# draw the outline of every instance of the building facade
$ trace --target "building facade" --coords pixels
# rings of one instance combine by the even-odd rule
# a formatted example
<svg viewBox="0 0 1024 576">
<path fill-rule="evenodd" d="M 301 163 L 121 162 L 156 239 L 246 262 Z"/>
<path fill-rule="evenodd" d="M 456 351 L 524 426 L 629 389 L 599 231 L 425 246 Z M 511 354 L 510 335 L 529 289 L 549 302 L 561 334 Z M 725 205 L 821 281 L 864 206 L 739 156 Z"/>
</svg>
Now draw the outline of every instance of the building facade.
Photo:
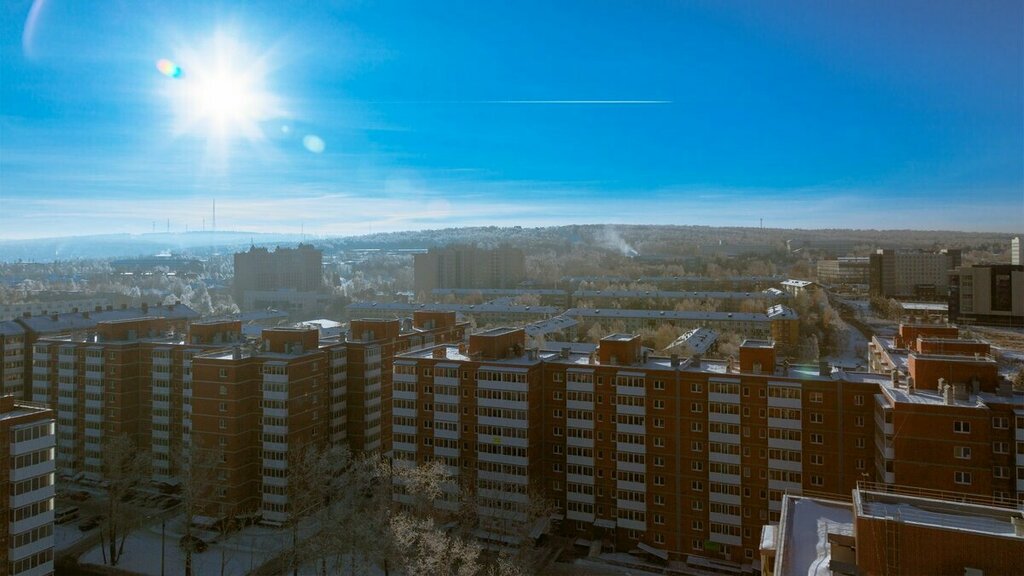
<svg viewBox="0 0 1024 576">
<path fill-rule="evenodd" d="M 870 294 L 888 298 L 946 299 L 949 285 L 949 271 L 958 268 L 961 264 L 961 251 L 954 249 L 944 250 L 934 253 L 919 251 L 881 249 L 869 257 L 870 269 L 869 288 Z"/>
<path fill-rule="evenodd" d="M 52 411 L 35 404 L 18 401 L 12 396 L 0 396 L 0 495 L 6 511 L 0 523 L 0 576 L 40 576 L 53 574 L 55 473 L 54 462 L 54 419 Z"/>
<path fill-rule="evenodd" d="M 820 260 L 817 264 L 817 278 L 819 283 L 830 286 L 867 286 L 870 281 L 870 257 L 840 257 L 833 260 Z"/>
<path fill-rule="evenodd" d="M 417 295 L 423 294 L 428 295 L 436 288 L 514 288 L 525 280 L 525 256 L 521 249 L 505 246 L 489 249 L 478 248 L 474 246 L 451 246 L 443 248 L 432 248 L 426 254 L 414 254 L 414 288 Z"/>
<path fill-rule="evenodd" d="M 959 267 L 949 273 L 948 313 L 950 322 L 966 324 L 994 325 L 1020 327 L 1024 326 L 1024 265 L 978 265 L 969 267 Z"/>
<path fill-rule="evenodd" d="M 295 249 L 278 247 L 273 253 L 265 248 L 252 246 L 248 252 L 242 252 L 234 254 L 234 282 L 233 286 L 236 302 L 244 302 L 245 291 L 258 291 L 269 292 L 282 289 L 291 289 L 301 292 L 316 292 L 323 287 L 322 251 L 307 244 L 299 244 Z"/>
</svg>

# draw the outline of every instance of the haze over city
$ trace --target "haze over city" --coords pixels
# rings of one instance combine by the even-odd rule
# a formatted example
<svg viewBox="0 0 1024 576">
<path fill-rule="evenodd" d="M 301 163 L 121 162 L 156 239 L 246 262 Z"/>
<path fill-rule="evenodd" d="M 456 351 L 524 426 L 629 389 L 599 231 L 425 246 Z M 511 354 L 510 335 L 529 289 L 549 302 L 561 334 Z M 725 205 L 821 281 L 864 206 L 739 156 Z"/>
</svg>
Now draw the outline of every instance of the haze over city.
<svg viewBox="0 0 1024 576">
<path fill-rule="evenodd" d="M 896 228 L 1013 232 L 1024 218 L 1024 9 L 1019 2 L 652 3 L 446 3 L 388 2 L 104 3 L 40 0 L 6 2 L 0 12 L 0 131 L 0 239 L 120 232 L 211 230 L 213 197 L 218 200 L 217 229 L 338 235 L 469 225 L 545 225 L 575 223 L 672 223 L 813 228 Z"/>
</svg>

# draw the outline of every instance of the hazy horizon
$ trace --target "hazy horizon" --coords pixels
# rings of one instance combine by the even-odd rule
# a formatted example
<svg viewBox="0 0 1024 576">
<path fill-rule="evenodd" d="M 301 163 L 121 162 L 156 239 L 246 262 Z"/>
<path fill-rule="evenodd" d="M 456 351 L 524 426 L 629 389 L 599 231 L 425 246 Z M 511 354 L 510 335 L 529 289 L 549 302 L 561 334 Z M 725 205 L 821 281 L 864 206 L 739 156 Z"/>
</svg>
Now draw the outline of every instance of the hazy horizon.
<svg viewBox="0 0 1024 576">
<path fill-rule="evenodd" d="M 1024 5 L 1018 2 L 787 2 L 728 6 L 715 3 L 508 3 L 423 5 L 411 2 L 344 2 L 296 7 L 274 3 L 106 3 L 15 0 L 0 8 L 0 241 L 114 233 L 212 230 L 215 198 L 217 230 L 334 236 L 471 226 L 552 226 L 572 224 L 670 224 L 804 229 L 933 230 L 1018 233 L 1024 221 Z"/>
</svg>

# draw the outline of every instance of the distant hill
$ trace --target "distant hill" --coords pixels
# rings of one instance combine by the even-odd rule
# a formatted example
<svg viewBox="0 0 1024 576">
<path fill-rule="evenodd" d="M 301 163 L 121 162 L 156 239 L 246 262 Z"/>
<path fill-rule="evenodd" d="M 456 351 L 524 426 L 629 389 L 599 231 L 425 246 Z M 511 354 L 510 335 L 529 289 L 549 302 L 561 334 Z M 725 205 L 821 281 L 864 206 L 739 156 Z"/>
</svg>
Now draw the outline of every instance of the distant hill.
<svg viewBox="0 0 1024 576">
<path fill-rule="evenodd" d="M 896 230 L 802 229 L 648 225 L 611 225 L 595 224 L 546 227 L 473 227 L 394 232 L 344 237 L 313 237 L 294 234 L 259 233 L 238 231 L 173 233 L 121 234 L 0 241 L 0 261 L 9 262 L 19 260 L 41 262 L 85 258 L 107 259 L 146 256 L 167 252 L 200 257 L 214 253 L 224 254 L 244 250 L 251 244 L 262 246 L 291 245 L 304 241 L 323 249 L 329 254 L 347 250 L 375 248 L 384 249 L 426 248 L 451 244 L 473 244 L 483 246 L 510 244 L 529 250 L 549 250 L 560 253 L 581 244 L 627 255 L 700 254 L 699 248 L 764 246 L 781 252 L 798 245 L 843 245 L 840 252 L 848 252 L 847 246 L 855 246 L 861 251 L 882 247 L 931 249 L 948 248 L 1009 247 L 1010 234 L 945 231 Z"/>
</svg>

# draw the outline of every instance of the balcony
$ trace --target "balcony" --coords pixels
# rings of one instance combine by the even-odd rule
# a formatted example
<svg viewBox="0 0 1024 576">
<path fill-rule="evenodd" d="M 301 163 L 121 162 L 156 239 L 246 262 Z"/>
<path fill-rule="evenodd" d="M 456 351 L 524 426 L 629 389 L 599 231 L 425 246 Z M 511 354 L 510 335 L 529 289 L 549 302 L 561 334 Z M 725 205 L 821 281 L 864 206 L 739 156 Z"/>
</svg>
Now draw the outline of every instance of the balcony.
<svg viewBox="0 0 1024 576">
<path fill-rule="evenodd" d="M 741 461 L 741 456 L 738 454 L 730 454 L 718 452 L 709 452 L 709 461 L 723 463 L 740 465 Z"/>
<path fill-rule="evenodd" d="M 717 543 L 735 546 L 741 546 L 742 544 L 741 536 L 736 536 L 714 532 L 710 532 L 710 540 Z"/>
<path fill-rule="evenodd" d="M 495 444 L 526 448 L 529 444 L 528 438 L 523 438 L 484 434 L 477 434 L 477 441 L 484 444 Z M 435 430 L 435 436 L 442 437 L 449 437 L 447 436 L 442 436 L 440 432 L 450 433 L 452 439 L 458 439 L 459 436 L 457 431 L 449 431 Z"/>
<path fill-rule="evenodd" d="M 27 440 L 23 442 L 16 442 L 10 445 L 10 456 L 18 456 L 46 448 L 53 448 L 56 444 L 56 438 L 52 435 L 48 435 L 41 438 L 37 438 L 32 440 Z"/>
<path fill-rule="evenodd" d="M 481 425 L 507 427 L 525 429 L 529 428 L 529 424 L 527 420 L 523 419 L 516 419 L 496 417 L 492 417 L 478 416 L 478 423 Z M 438 420 L 442 413 L 435 413 L 435 419 Z M 456 417 L 454 421 L 458 421 Z"/>
<path fill-rule="evenodd" d="M 741 482 L 739 474 L 730 474 L 709 472 L 708 479 L 711 482 L 715 482 L 728 484 L 739 485 Z"/>
<path fill-rule="evenodd" d="M 616 442 L 616 449 L 621 452 L 627 452 L 641 454 L 646 454 L 646 446 L 643 444 L 636 444 L 630 443 Z"/>
<path fill-rule="evenodd" d="M 646 492 L 646 483 L 617 480 L 616 485 L 617 489 L 622 490 L 627 490 L 635 492 Z"/>
<path fill-rule="evenodd" d="M 525 402 L 521 403 L 489 399 L 478 399 L 478 406 L 487 406 L 501 408 L 507 408 L 526 409 Z M 459 405 L 459 397 L 456 395 L 440 394 L 434 393 L 434 402 L 440 404 Z"/>
<path fill-rule="evenodd" d="M 53 498 L 55 495 L 55 486 L 51 485 L 18 495 L 11 495 L 9 501 L 10 508 L 15 509 L 35 502 Z"/>
<path fill-rule="evenodd" d="M 508 483 L 523 484 L 528 484 L 528 479 L 526 476 L 496 472 L 480 470 L 477 474 L 478 479 Z M 593 480 L 591 476 L 588 483 L 593 485 Z"/>
<path fill-rule="evenodd" d="M 593 411 L 594 407 L 594 403 L 593 402 L 574 400 L 566 400 L 566 408 L 569 410 L 580 410 Z"/>
<path fill-rule="evenodd" d="M 737 526 L 741 525 L 741 518 L 737 515 L 732 515 L 710 512 L 709 515 L 709 521 L 719 523 L 737 525 Z"/>
<path fill-rule="evenodd" d="M 618 395 L 637 396 L 646 396 L 646 391 L 644 387 L 626 386 L 620 386 L 616 385 L 616 392 Z"/>
<path fill-rule="evenodd" d="M 638 501 L 621 499 L 617 499 L 617 507 L 621 509 L 626 509 L 635 511 L 646 512 L 646 505 L 644 502 Z"/>
<path fill-rule="evenodd" d="M 616 461 L 616 469 L 619 470 L 641 473 L 643 473 L 646 471 L 646 465 L 643 463 L 632 462 Z M 591 462 L 594 460 L 590 458 Z"/>
<path fill-rule="evenodd" d="M 458 457 L 460 452 L 458 448 L 453 448 L 438 446 L 434 446 L 433 452 L 435 456 L 455 458 Z"/>
<path fill-rule="evenodd" d="M 409 391 L 394 389 L 393 392 L 393 398 L 395 399 L 415 401 L 417 398 L 417 393 L 414 391 Z"/>
<path fill-rule="evenodd" d="M 769 479 L 768 485 L 770 489 L 783 491 L 792 494 L 800 494 L 802 491 L 802 484 L 798 482 L 790 482 L 779 480 Z"/>
<path fill-rule="evenodd" d="M 587 448 L 593 448 L 594 444 L 593 438 L 584 438 L 572 436 L 566 436 L 566 445 L 571 446 Z"/>
<path fill-rule="evenodd" d="M 768 438 L 768 444 L 769 448 L 774 448 L 798 451 L 802 449 L 801 441 L 772 438 Z"/>
<path fill-rule="evenodd" d="M 508 382 L 488 380 L 478 380 L 477 387 L 483 389 L 527 392 L 529 384 L 524 382 Z"/>
<path fill-rule="evenodd" d="M 585 419 L 570 419 L 572 418 L 566 420 L 567 427 L 572 428 L 593 430 L 595 426 L 593 420 Z"/>
<path fill-rule="evenodd" d="M 576 492 L 566 492 L 566 500 L 568 501 L 579 502 L 589 504 L 595 504 L 595 496 L 592 494 L 587 494 Z"/>
<path fill-rule="evenodd" d="M 620 404 L 616 404 L 616 414 L 624 414 L 642 416 L 646 414 L 646 406 L 636 406 Z"/>
<path fill-rule="evenodd" d="M 802 425 L 801 420 L 797 419 L 777 418 L 768 418 L 768 426 L 774 428 L 780 428 L 794 430 L 798 430 L 802 429 Z"/>
<path fill-rule="evenodd" d="M 54 547 L 54 536 L 52 535 L 41 538 L 35 541 L 9 551 L 9 561 L 14 562 Z M 48 574 L 52 573 L 52 562 L 49 562 L 42 566 L 37 566 L 33 571 L 25 572 L 19 572 L 17 576 L 24 576 L 28 574 Z M 47 565 L 51 569 L 37 572 L 40 568 L 45 568 Z"/>
<path fill-rule="evenodd" d="M 52 523 L 54 520 L 54 513 L 53 510 L 14 522 L 9 523 L 9 534 L 16 534 L 39 527 L 43 525 Z"/>
<path fill-rule="evenodd" d="M 740 404 L 740 398 L 739 394 L 708 392 L 708 402 L 718 402 L 734 404 Z"/>
<path fill-rule="evenodd" d="M 506 464 L 512 464 L 522 466 L 527 466 L 529 462 L 527 457 L 516 456 L 483 452 L 479 452 L 477 456 L 478 460 Z"/>
<path fill-rule="evenodd" d="M 712 433 L 709 432 L 708 437 L 708 441 L 711 442 L 725 443 L 739 445 L 741 442 L 740 435 L 736 434 Z"/>
<path fill-rule="evenodd" d="M 392 445 L 393 449 L 395 450 L 404 452 L 415 453 L 417 449 L 417 445 L 414 443 L 410 443 L 394 441 Z"/>
<path fill-rule="evenodd" d="M 594 386 L 592 382 L 590 383 L 579 382 L 570 380 L 566 382 L 566 391 L 585 392 L 594 392 Z"/>
<path fill-rule="evenodd" d="M 434 412 L 434 419 L 437 421 L 452 422 L 459 423 L 459 414 L 456 412 Z M 507 422 L 522 422 L 522 426 L 514 426 L 525 428 L 526 426 L 525 421 L 503 419 L 501 418 L 480 418 L 479 420 L 482 425 L 485 420 L 489 420 Z M 510 426 L 510 424 L 492 424 L 495 425 L 499 425 Z"/>
<path fill-rule="evenodd" d="M 740 494 L 731 494 L 716 492 L 709 492 L 709 501 L 714 502 L 735 505 L 741 505 L 742 501 Z"/>
<path fill-rule="evenodd" d="M 566 474 L 566 482 L 571 483 L 575 483 L 589 485 L 594 485 L 595 481 L 594 476 L 590 475 L 574 474 Z"/>
<path fill-rule="evenodd" d="M 802 472 L 802 463 L 798 461 L 781 460 L 769 459 L 769 469 L 784 470 L 798 472 Z"/>
<path fill-rule="evenodd" d="M 740 424 L 740 414 L 730 414 L 714 412 L 708 412 L 708 419 L 710 422 L 714 422 L 730 424 Z"/>
<path fill-rule="evenodd" d="M 646 432 L 646 427 L 643 425 L 629 424 L 625 424 L 618 423 L 616 426 L 616 433 L 624 433 L 638 435 L 644 435 Z"/>
<path fill-rule="evenodd" d="M 10 469 L 10 483 L 17 482 L 45 474 L 55 472 L 55 463 L 52 459 L 40 463 L 19 468 Z"/>
<path fill-rule="evenodd" d="M 782 398 L 769 396 L 767 399 L 767 405 L 770 407 L 776 407 L 794 409 L 801 409 L 801 400 L 797 398 Z"/>
<path fill-rule="evenodd" d="M 580 511 L 570 510 L 566 510 L 566 519 L 573 520 L 581 521 L 587 523 L 593 523 L 595 518 L 595 514 Z"/>
<path fill-rule="evenodd" d="M 646 531 L 646 525 L 644 521 L 630 520 L 622 518 L 618 518 L 617 521 L 617 527 L 641 531 Z"/>
</svg>

